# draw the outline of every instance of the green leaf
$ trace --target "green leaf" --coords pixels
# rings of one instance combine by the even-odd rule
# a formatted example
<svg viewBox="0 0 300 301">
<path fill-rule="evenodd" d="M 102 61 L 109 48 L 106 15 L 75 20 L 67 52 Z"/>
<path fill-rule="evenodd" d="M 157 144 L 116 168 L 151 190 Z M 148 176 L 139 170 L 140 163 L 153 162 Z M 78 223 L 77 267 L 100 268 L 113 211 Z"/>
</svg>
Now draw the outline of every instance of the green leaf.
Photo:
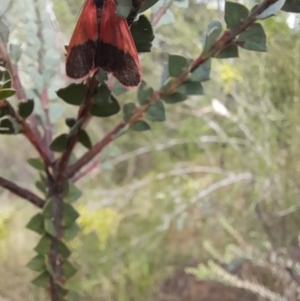
<svg viewBox="0 0 300 301">
<path fill-rule="evenodd" d="M 71 254 L 71 252 L 65 244 L 61 241 L 59 241 L 59 245 L 58 248 L 59 254 L 63 257 L 61 258 L 65 258 L 65 259 L 69 257 Z"/>
<path fill-rule="evenodd" d="M 40 240 L 34 249 L 39 255 L 45 255 L 49 252 L 51 243 L 50 236 L 46 234 L 40 239 Z"/>
<path fill-rule="evenodd" d="M 38 170 L 44 170 L 45 168 L 43 163 L 40 158 L 29 158 L 27 161 L 28 164 L 34 168 Z"/>
<path fill-rule="evenodd" d="M 210 22 L 207 28 L 205 35 L 205 39 L 203 53 L 206 54 L 208 53 L 212 46 L 219 37 L 222 31 L 222 25 L 220 21 L 214 20 Z"/>
<path fill-rule="evenodd" d="M 249 14 L 249 10 L 244 6 L 238 3 L 234 2 L 226 1 L 225 8 L 225 21 L 228 29 L 239 25 L 243 20 L 247 18 Z"/>
<path fill-rule="evenodd" d="M 201 82 L 206 81 L 210 79 L 211 63 L 211 59 L 207 59 L 206 61 L 193 71 L 189 79 L 193 81 L 197 81 Z"/>
<path fill-rule="evenodd" d="M 169 55 L 168 63 L 168 67 L 169 75 L 172 77 L 177 77 L 188 65 L 188 61 L 185 57 L 178 55 Z"/>
<path fill-rule="evenodd" d="M 6 99 L 12 96 L 16 93 L 14 89 L 0 89 L 0 100 Z"/>
<path fill-rule="evenodd" d="M 44 271 L 46 270 L 45 261 L 45 257 L 41 255 L 37 255 L 28 262 L 26 266 L 27 267 L 32 270 L 38 272 Z"/>
<path fill-rule="evenodd" d="M 281 10 L 282 10 L 286 12 L 296 13 L 300 13 L 300 9 L 299 0 L 286 0 Z"/>
<path fill-rule="evenodd" d="M 120 106 L 116 98 L 112 95 L 111 96 L 111 92 L 106 85 L 101 85 L 97 92 L 97 93 L 94 98 L 94 103 L 90 111 L 93 116 L 102 117 L 108 117 L 117 114 L 120 110 Z"/>
<path fill-rule="evenodd" d="M 177 92 L 174 93 L 170 95 L 163 96 L 163 100 L 167 103 L 169 104 L 173 104 L 176 103 L 181 102 L 187 99 L 187 96 L 184 94 Z"/>
<path fill-rule="evenodd" d="M 158 100 L 150 106 L 146 112 L 145 116 L 148 120 L 153 121 L 165 121 L 165 108 L 163 102 L 160 100 Z"/>
<path fill-rule="evenodd" d="M 126 103 L 123 107 L 123 117 L 125 122 L 128 122 L 133 114 L 134 112 L 135 107 L 136 107 L 134 103 Z"/>
<path fill-rule="evenodd" d="M 32 217 L 28 223 L 27 222 L 26 228 L 31 230 L 39 234 L 43 234 L 44 232 L 44 221 L 43 217 L 41 213 L 38 213 Z"/>
<path fill-rule="evenodd" d="M 145 15 L 141 15 L 138 20 L 138 21 L 133 23 L 130 30 L 137 49 L 138 53 L 150 52 L 154 38 L 153 30 L 150 22 Z"/>
<path fill-rule="evenodd" d="M 46 183 L 40 180 L 35 182 L 35 186 L 44 194 L 46 194 L 47 189 L 45 184 Z"/>
<path fill-rule="evenodd" d="M 21 132 L 21 127 L 17 121 L 13 118 L 10 115 L 9 117 L 1 120 L 0 123 L 1 134 L 17 134 Z"/>
<path fill-rule="evenodd" d="M 44 223 L 45 232 L 54 237 L 56 236 L 56 231 L 53 223 L 52 220 L 48 219 L 46 219 L 45 218 Z"/>
<path fill-rule="evenodd" d="M 67 138 L 68 138 L 67 134 L 62 134 L 60 135 L 54 139 L 50 145 L 50 149 L 55 152 L 62 152 L 66 149 L 67 143 Z"/>
<path fill-rule="evenodd" d="M 63 206 L 63 224 L 66 228 L 67 227 L 73 224 L 79 216 L 79 214 L 74 208 L 71 204 L 67 203 L 64 203 Z"/>
<path fill-rule="evenodd" d="M 63 237 L 66 241 L 70 241 L 71 240 L 75 237 L 76 237 L 78 233 L 80 230 L 80 228 L 77 223 L 73 223 L 73 224 L 65 228 L 64 227 L 63 233 Z"/>
<path fill-rule="evenodd" d="M 215 57 L 219 59 L 235 58 L 239 56 L 238 51 L 238 47 L 235 45 L 230 45 L 218 53 Z"/>
<path fill-rule="evenodd" d="M 152 87 L 148 86 L 146 82 L 144 81 L 142 81 L 138 89 L 137 96 L 139 104 L 142 105 L 146 104 L 150 101 L 149 100 L 153 94 L 154 93 L 154 89 Z"/>
<path fill-rule="evenodd" d="M 276 2 L 272 4 L 260 14 L 255 18 L 258 19 L 265 19 L 274 15 L 279 12 L 282 8 L 286 1 L 287 0 L 277 0 Z M 298 0 L 298 8 L 300 4 Z"/>
<path fill-rule="evenodd" d="M 85 147 L 88 149 L 91 149 L 92 147 L 92 143 L 90 139 L 90 138 L 85 130 L 81 129 L 78 132 L 77 136 L 78 142 L 79 142 Z"/>
<path fill-rule="evenodd" d="M 9 80 L 7 80 L 4 82 L 3 83 L 0 87 L 0 91 L 2 89 L 10 89 L 11 87 L 12 82 L 10 78 Z"/>
<path fill-rule="evenodd" d="M 149 124 L 142 120 L 139 120 L 137 121 L 130 126 L 130 129 L 134 131 L 138 131 L 138 132 L 150 130 L 151 128 Z"/>
<path fill-rule="evenodd" d="M 116 0 L 117 4 L 117 9 L 116 7 L 115 13 L 122 18 L 127 18 L 132 8 L 132 1 L 130 0 Z"/>
<path fill-rule="evenodd" d="M 72 105 L 76 105 L 78 106 L 82 104 L 86 95 L 87 91 L 87 89 L 85 85 L 81 83 L 79 84 L 71 83 L 68 87 L 60 89 L 56 92 L 57 95 L 67 103 Z"/>
<path fill-rule="evenodd" d="M 77 270 L 69 261 L 64 261 L 66 262 L 63 262 L 62 266 L 62 270 L 63 274 L 66 279 L 70 279 L 72 277 L 76 274 Z"/>
<path fill-rule="evenodd" d="M 71 128 L 75 125 L 76 121 L 76 119 L 72 117 L 67 117 L 65 120 L 66 125 L 70 128 Z"/>
<path fill-rule="evenodd" d="M 35 286 L 45 288 L 49 287 L 50 283 L 50 275 L 49 273 L 45 271 L 46 272 L 44 272 L 35 278 L 32 282 Z"/>
<path fill-rule="evenodd" d="M 53 285 L 55 286 L 55 290 L 58 292 L 59 296 L 66 296 L 69 292 L 68 290 L 57 284 Z M 58 300 L 61 301 L 61 300 L 62 299 Z M 69 300 L 68 298 L 67 300 Z"/>
<path fill-rule="evenodd" d="M 7 71 L 4 67 L 0 66 L 0 80 L 1 82 L 5 82 L 9 80 L 11 80 L 11 76 L 8 70 Z"/>
<path fill-rule="evenodd" d="M 31 115 L 34 109 L 34 101 L 31 99 L 25 102 L 21 102 L 19 105 L 19 107 L 18 111 L 20 116 L 25 119 Z"/>
<path fill-rule="evenodd" d="M 69 190 L 67 195 L 66 197 L 66 201 L 70 203 L 72 203 L 76 201 L 82 196 L 82 192 L 73 184 L 70 184 L 69 186 Z"/>
<path fill-rule="evenodd" d="M 240 46 L 245 49 L 254 51 L 265 52 L 267 51 L 266 40 L 266 35 L 263 28 L 260 24 L 256 23 L 254 23 L 243 32 L 240 34 L 237 40 L 239 42 L 239 46 Z"/>
<path fill-rule="evenodd" d="M 177 88 L 177 92 L 182 93 L 180 94 L 191 95 L 203 95 L 204 93 L 203 87 L 200 82 L 191 81 L 187 81 Z"/>
</svg>

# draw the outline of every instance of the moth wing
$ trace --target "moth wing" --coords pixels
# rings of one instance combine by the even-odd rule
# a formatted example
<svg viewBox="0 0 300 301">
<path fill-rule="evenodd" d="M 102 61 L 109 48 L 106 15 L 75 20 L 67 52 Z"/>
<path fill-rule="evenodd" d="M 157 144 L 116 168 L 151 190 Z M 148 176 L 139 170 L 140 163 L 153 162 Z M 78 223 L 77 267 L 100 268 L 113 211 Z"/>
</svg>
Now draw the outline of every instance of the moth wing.
<svg viewBox="0 0 300 301">
<path fill-rule="evenodd" d="M 71 78 L 77 79 L 85 77 L 91 72 L 95 70 L 94 60 L 98 41 L 99 35 L 97 20 L 97 9 L 95 4 L 93 0 L 86 0 L 84 3 L 68 47 L 67 49 L 66 62 L 66 74 Z"/>
<path fill-rule="evenodd" d="M 129 88 L 138 86 L 141 81 L 141 69 L 137 51 L 126 20 L 115 14 L 116 6 L 114 0 L 106 0 L 103 6 L 100 27 L 100 36 L 95 58 L 95 63 L 96 67 L 100 67 L 104 70 L 113 74 L 119 81 L 122 85 Z"/>
</svg>

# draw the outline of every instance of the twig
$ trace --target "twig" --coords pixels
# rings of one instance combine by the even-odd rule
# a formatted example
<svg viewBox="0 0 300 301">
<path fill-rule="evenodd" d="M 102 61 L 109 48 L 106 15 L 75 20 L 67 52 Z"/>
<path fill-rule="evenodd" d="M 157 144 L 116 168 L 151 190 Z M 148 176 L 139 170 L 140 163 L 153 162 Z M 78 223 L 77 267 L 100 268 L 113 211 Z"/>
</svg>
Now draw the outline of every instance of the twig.
<svg viewBox="0 0 300 301">
<path fill-rule="evenodd" d="M 84 123 L 88 121 L 90 117 L 90 113 L 89 112 L 92 105 L 92 102 L 95 90 L 97 86 L 98 82 L 96 79 L 96 74 L 94 74 L 94 75 L 88 82 L 88 89 L 84 103 L 80 110 L 78 114 L 76 125 L 77 125 L 77 130 L 78 130 L 82 127 Z M 57 171 L 57 179 L 56 183 L 60 185 L 65 176 L 65 172 L 72 152 L 76 144 L 77 140 L 77 136 L 78 135 L 74 134 L 69 136 L 69 138 L 67 142 L 67 146 L 65 151 L 62 155 L 59 161 Z"/>
<path fill-rule="evenodd" d="M 30 191 L 17 185 L 10 181 L 5 179 L 5 178 L 0 177 L 0 186 L 8 190 L 22 198 L 27 200 L 34 205 L 39 208 L 43 208 L 45 201 Z"/>
</svg>

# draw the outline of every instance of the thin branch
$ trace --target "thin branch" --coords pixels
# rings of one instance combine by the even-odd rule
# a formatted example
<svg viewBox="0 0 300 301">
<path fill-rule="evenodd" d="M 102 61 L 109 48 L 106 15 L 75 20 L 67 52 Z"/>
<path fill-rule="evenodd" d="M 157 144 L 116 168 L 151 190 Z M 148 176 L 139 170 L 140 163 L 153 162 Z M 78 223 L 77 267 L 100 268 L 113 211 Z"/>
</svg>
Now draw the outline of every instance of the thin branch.
<svg viewBox="0 0 300 301">
<path fill-rule="evenodd" d="M 123 129 L 128 125 L 132 124 L 143 117 L 143 115 L 150 105 L 167 95 L 170 95 L 176 92 L 177 88 L 187 80 L 190 72 L 194 71 L 207 60 L 213 57 L 218 53 L 227 47 L 233 44 L 235 39 L 239 34 L 247 29 L 250 25 L 256 21 L 256 17 L 260 14 L 272 4 L 278 0 L 265 0 L 265 1 L 253 9 L 249 17 L 242 22 L 237 26 L 231 29 L 226 30 L 223 34 L 211 47 L 207 53 L 201 53 L 199 57 L 191 63 L 191 65 L 176 78 L 172 78 L 163 88 L 155 92 L 154 93 L 148 103 L 148 104 L 138 107 L 135 111 L 133 115 L 127 123 L 121 122 L 109 133 L 104 138 L 94 145 L 92 149 L 88 151 L 76 162 L 67 170 L 67 178 L 71 178 L 85 165 L 101 152 L 103 148 L 111 142 L 114 138 L 113 136 Z"/>
<path fill-rule="evenodd" d="M 45 201 L 30 191 L 17 185 L 10 181 L 4 178 L 0 177 L 0 186 L 8 190 L 22 198 L 27 200 L 34 205 L 39 208 L 43 208 Z"/>
</svg>

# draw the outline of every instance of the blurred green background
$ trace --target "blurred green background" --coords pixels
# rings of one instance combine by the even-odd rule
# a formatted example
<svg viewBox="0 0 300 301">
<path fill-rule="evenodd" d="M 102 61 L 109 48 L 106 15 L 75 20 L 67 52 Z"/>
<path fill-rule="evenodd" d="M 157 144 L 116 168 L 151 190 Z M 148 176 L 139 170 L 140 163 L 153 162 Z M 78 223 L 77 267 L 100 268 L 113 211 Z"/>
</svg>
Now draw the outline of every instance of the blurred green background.
<svg viewBox="0 0 300 301">
<path fill-rule="evenodd" d="M 73 251 L 72 260 L 80 269 L 69 285 L 83 294 L 83 300 L 130 301 L 151 300 L 165 278 L 170 276 L 177 267 L 196 261 L 210 259 L 216 251 L 220 261 L 228 262 L 225 256 L 229 246 L 236 245 L 245 257 L 249 247 L 263 255 L 265 251 L 298 246 L 299 223 L 300 127 L 300 61 L 299 16 L 281 12 L 276 16 L 262 22 L 268 38 L 268 53 L 258 53 L 240 50 L 238 59 L 212 60 L 211 80 L 204 83 L 205 95 L 192 97 L 180 104 L 166 105 L 167 122 L 152 124 L 152 131 L 141 133 L 132 132 L 118 139 L 102 151 L 98 168 L 77 182 L 84 193 L 78 204 L 82 233 L 69 244 Z M 69 41 L 82 0 L 26 0 L 20 1 L 14 0 L 4 20 L 10 27 L 10 43 L 21 47 L 22 55 L 19 62 L 20 76 L 28 96 L 38 101 L 37 94 L 46 86 L 51 105 L 51 119 L 55 124 L 55 136 L 66 129 L 62 117 L 72 116 L 77 111 L 56 98 L 54 91 L 67 84 L 64 75 L 64 47 Z M 31 257 L 38 236 L 25 229 L 26 222 L 37 212 L 35 208 L 4 190 L 0 190 L 0 300 L 10 301 L 27 300 L 48 300 L 43 292 L 28 284 L 34 276 L 25 266 Z M 179 54 L 194 59 L 201 53 L 202 37 L 210 20 L 217 19 L 223 21 L 223 1 L 189 1 L 174 2 L 156 27 L 153 51 L 140 56 L 145 80 L 155 88 L 159 87 L 168 53 Z M 0 168 L 2 175 L 34 190 L 38 175 L 23 162 L 36 155 L 22 137 L 0 137 Z M 94 119 L 87 127 L 95 143 L 120 120 L 121 115 L 106 119 Z M 135 90 L 118 96 L 121 104 L 136 100 Z M 157 10 L 157 6 L 146 15 L 151 19 Z M 84 149 L 78 146 L 76 156 L 83 153 Z M 252 6 L 252 2 L 246 0 L 245 5 Z"/>
</svg>

